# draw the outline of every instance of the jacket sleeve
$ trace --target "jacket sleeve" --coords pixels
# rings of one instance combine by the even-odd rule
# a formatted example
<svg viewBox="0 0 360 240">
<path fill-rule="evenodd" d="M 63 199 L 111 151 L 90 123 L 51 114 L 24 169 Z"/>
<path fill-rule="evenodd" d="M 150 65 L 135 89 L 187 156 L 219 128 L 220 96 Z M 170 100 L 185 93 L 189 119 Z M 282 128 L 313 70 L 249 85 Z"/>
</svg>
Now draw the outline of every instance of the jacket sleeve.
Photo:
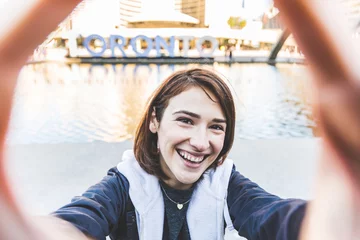
<svg viewBox="0 0 360 240">
<path fill-rule="evenodd" d="M 294 240 L 298 239 L 299 232 L 302 221 L 304 217 L 306 205 L 306 201 L 297 199 L 282 199 L 274 195 L 268 193 L 257 185 L 246 178 L 236 171 L 234 166 L 230 179 L 228 191 L 228 196 L 227 201 L 231 218 L 235 229 L 238 231 L 239 235 L 251 240 Z"/>
<path fill-rule="evenodd" d="M 114 167 L 108 171 L 108 174 L 98 183 L 91 187 L 81 196 L 74 197 L 71 202 L 53 213 L 54 216 L 62 219 L 71 223 L 86 235 L 96 239 L 105 240 L 112 230 L 117 227 L 121 216 L 124 214 L 126 207 L 126 201 L 128 198 L 129 188 L 129 184 L 126 178 Z"/>
</svg>

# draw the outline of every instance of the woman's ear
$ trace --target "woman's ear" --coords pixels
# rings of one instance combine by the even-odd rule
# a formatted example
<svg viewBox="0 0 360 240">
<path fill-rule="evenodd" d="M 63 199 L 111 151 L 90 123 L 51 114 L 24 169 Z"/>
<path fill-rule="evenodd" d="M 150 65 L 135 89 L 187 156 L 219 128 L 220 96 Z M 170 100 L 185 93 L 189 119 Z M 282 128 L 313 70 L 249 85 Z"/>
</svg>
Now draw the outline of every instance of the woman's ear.
<svg viewBox="0 0 360 240">
<path fill-rule="evenodd" d="M 152 133 L 157 133 L 158 129 L 159 123 L 157 120 L 155 110 L 153 110 L 151 116 L 150 120 L 149 129 Z"/>
<path fill-rule="evenodd" d="M 218 160 L 217 165 L 218 166 L 219 166 L 223 164 L 224 160 L 224 158 L 222 157 Z"/>
</svg>

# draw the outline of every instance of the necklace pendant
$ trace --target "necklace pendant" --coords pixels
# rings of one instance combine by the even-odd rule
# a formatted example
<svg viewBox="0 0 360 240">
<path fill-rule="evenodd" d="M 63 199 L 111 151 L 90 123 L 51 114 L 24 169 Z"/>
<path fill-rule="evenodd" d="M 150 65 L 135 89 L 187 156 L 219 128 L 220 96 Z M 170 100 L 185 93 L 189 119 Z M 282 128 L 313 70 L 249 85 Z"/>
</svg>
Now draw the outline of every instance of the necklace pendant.
<svg viewBox="0 0 360 240">
<path fill-rule="evenodd" d="M 180 211 L 183 207 L 183 204 L 178 203 L 177 206 L 177 207 Z"/>
</svg>

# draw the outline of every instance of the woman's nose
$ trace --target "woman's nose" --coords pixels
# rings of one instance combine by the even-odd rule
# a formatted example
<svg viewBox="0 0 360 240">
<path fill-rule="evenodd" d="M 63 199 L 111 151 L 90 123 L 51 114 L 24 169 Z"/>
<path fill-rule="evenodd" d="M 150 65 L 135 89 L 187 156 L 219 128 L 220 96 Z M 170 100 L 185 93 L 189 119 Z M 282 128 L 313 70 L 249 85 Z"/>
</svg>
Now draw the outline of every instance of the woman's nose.
<svg viewBox="0 0 360 240">
<path fill-rule="evenodd" d="M 194 132 L 193 136 L 190 139 L 190 145 L 196 149 L 194 150 L 201 152 L 199 151 L 204 151 L 210 147 L 210 144 L 207 132 L 205 131 L 207 130 L 200 130 L 195 132 Z"/>
</svg>

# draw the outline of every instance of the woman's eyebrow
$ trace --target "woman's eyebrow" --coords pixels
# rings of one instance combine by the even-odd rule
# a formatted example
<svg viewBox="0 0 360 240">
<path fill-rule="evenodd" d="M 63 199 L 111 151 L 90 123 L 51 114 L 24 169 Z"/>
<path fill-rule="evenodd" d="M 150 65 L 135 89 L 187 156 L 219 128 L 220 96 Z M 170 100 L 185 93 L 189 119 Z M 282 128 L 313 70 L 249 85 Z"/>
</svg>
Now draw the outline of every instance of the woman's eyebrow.
<svg viewBox="0 0 360 240">
<path fill-rule="evenodd" d="M 196 118 L 200 119 L 201 117 L 200 115 L 195 113 L 184 110 L 179 110 L 181 111 L 177 111 L 173 113 L 173 115 L 182 113 L 190 116 Z"/>
<path fill-rule="evenodd" d="M 226 123 L 226 120 L 225 119 L 221 119 L 215 118 L 211 121 L 218 123 Z"/>
<path fill-rule="evenodd" d="M 173 113 L 173 115 L 178 114 L 185 114 L 198 119 L 201 119 L 201 116 L 198 114 L 188 111 L 184 110 L 179 110 L 181 111 L 177 111 Z M 226 120 L 224 119 L 215 118 L 211 121 L 218 123 L 226 123 Z"/>
</svg>

